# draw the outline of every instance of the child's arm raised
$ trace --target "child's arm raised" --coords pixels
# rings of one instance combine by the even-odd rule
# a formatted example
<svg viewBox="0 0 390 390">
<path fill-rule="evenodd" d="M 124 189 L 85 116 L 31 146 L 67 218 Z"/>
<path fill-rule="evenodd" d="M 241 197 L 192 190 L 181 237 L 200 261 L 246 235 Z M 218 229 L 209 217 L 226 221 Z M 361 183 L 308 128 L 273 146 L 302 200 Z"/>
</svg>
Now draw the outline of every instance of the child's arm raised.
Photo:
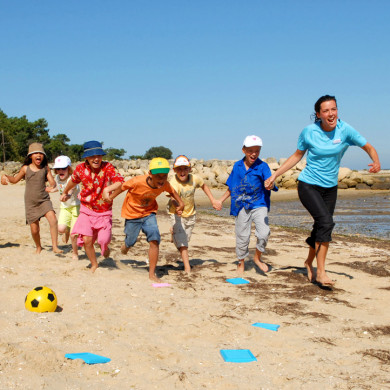
<svg viewBox="0 0 390 390">
<path fill-rule="evenodd" d="M 219 200 L 214 199 L 214 198 L 209 187 L 205 184 L 204 183 L 201 187 L 202 189 L 208 197 L 214 209 L 220 211 L 222 208 L 222 202 Z"/>
<path fill-rule="evenodd" d="M 26 172 L 27 168 L 27 164 L 26 166 L 25 164 L 15 176 L 7 175 L 6 174 L 2 175 L 1 180 L 1 184 L 4 185 L 8 185 L 9 183 L 14 184 L 18 183 L 21 179 L 25 177 Z"/>
<path fill-rule="evenodd" d="M 122 182 L 117 182 L 113 184 L 104 188 L 102 196 L 105 201 L 108 202 L 112 202 L 114 198 L 118 196 L 119 194 L 123 192 L 122 187 Z"/>
<path fill-rule="evenodd" d="M 177 215 L 181 215 L 184 209 L 184 203 L 176 191 L 172 187 L 172 194 L 171 194 L 174 199 L 178 204 L 178 206 L 176 206 L 176 213 Z"/>
</svg>

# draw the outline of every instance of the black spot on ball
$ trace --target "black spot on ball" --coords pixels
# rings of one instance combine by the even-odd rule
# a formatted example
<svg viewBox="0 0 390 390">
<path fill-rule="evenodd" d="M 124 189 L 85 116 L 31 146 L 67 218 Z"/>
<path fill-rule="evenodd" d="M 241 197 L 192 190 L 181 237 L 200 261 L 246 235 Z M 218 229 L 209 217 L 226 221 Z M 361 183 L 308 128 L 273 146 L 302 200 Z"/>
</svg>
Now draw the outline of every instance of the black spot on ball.
<svg viewBox="0 0 390 390">
<path fill-rule="evenodd" d="M 35 308 L 38 307 L 39 303 L 39 301 L 35 299 L 34 298 L 31 302 L 31 306 Z"/>
<path fill-rule="evenodd" d="M 35 291 L 39 291 L 43 289 L 43 287 L 38 287 L 34 288 Z"/>
<path fill-rule="evenodd" d="M 52 303 L 55 299 L 54 295 L 51 293 L 49 293 L 47 297 Z"/>
</svg>

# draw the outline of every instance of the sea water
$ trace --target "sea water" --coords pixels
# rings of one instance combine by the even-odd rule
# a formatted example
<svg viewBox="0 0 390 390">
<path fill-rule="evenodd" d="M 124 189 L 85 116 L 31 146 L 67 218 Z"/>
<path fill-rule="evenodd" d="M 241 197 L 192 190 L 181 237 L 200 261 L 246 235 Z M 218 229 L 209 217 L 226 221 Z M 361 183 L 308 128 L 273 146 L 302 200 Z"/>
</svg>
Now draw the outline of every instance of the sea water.
<svg viewBox="0 0 390 390">
<path fill-rule="evenodd" d="M 374 238 L 390 240 L 390 195 L 386 194 L 378 194 L 373 196 L 345 199 L 338 199 L 334 215 L 335 228 L 334 233 L 353 235 L 359 235 Z M 313 220 L 307 211 L 299 201 L 283 201 L 273 202 L 271 197 L 271 209 L 269 215 L 269 221 L 270 225 L 301 228 L 310 230 L 313 224 Z M 221 212 L 214 212 L 218 215 L 229 215 L 229 209 L 226 205 Z"/>
</svg>

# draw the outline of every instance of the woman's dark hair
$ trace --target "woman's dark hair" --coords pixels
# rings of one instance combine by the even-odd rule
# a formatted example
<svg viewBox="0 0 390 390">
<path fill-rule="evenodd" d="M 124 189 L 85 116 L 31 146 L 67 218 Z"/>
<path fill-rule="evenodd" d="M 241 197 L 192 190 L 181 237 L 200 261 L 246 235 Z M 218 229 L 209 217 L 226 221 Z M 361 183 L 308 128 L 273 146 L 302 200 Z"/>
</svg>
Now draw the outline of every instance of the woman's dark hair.
<svg viewBox="0 0 390 390">
<path fill-rule="evenodd" d="M 33 162 L 32 161 L 31 155 L 28 155 L 25 159 L 23 163 L 23 167 L 25 165 L 29 165 Z M 41 165 L 41 167 L 44 167 L 48 165 L 48 161 L 46 156 L 47 155 L 43 154 L 43 159 Z"/>
<path fill-rule="evenodd" d="M 323 95 L 325 96 L 321 96 L 316 102 L 314 106 L 314 112 L 311 116 L 311 118 L 315 121 L 313 122 L 318 122 L 319 120 L 317 116 L 317 113 L 319 113 L 321 108 L 321 104 L 324 102 L 329 101 L 334 101 L 336 104 L 337 107 L 337 102 L 335 96 L 327 95 Z"/>
</svg>

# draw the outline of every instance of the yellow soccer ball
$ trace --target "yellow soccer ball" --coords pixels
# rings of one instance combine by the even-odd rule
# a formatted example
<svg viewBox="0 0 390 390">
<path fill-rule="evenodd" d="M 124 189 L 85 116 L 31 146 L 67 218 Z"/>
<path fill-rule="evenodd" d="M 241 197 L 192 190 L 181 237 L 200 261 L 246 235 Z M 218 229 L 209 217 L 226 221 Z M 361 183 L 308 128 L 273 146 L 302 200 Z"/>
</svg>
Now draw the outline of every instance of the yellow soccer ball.
<svg viewBox="0 0 390 390">
<path fill-rule="evenodd" d="M 49 288 L 44 286 L 40 286 L 35 288 L 28 293 L 25 299 L 25 306 L 27 310 L 35 312 L 54 312 L 57 307 L 57 299 L 56 295 L 53 290 Z"/>
</svg>

